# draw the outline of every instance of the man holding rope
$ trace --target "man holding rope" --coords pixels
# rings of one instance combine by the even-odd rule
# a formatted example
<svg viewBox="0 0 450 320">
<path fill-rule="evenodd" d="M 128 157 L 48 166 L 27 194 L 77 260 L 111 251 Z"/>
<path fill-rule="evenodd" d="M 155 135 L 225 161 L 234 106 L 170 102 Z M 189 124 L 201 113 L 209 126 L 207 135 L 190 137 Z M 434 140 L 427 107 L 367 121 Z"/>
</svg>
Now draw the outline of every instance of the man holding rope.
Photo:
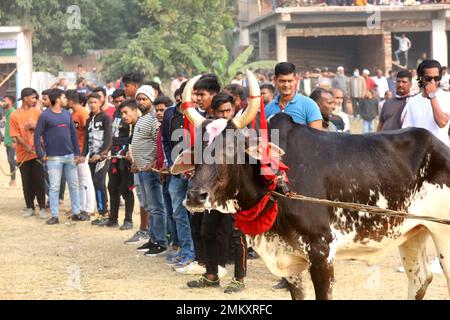
<svg viewBox="0 0 450 320">
<path fill-rule="evenodd" d="M 16 111 L 12 113 L 10 123 L 10 134 L 14 141 L 17 145 L 16 150 L 16 157 L 21 173 L 22 183 L 24 196 L 27 208 L 23 217 L 30 217 L 35 215 L 35 209 L 34 200 L 36 197 L 40 208 L 40 218 L 46 218 L 45 205 L 44 172 L 43 164 L 37 161 L 37 156 L 34 147 L 34 131 L 40 115 L 41 111 L 35 108 L 38 98 L 38 93 L 33 88 L 24 88 L 21 93 L 22 107 Z"/>
<path fill-rule="evenodd" d="M 69 112 L 63 108 L 67 106 L 67 99 L 64 92 L 60 89 L 52 89 L 49 93 L 49 98 L 52 106 L 43 113 L 40 117 L 37 124 L 34 136 L 34 141 L 38 158 L 42 161 L 46 161 L 48 168 L 50 184 L 49 191 L 50 207 L 52 216 L 47 222 L 48 225 L 59 224 L 59 194 L 62 174 L 64 175 L 69 187 L 71 202 L 71 207 L 73 215 L 71 220 L 80 221 L 86 221 L 90 217 L 80 214 L 77 164 L 81 163 L 80 158 L 80 150 L 75 125 Z M 43 137 L 44 149 L 41 148 L 41 137 Z"/>
</svg>

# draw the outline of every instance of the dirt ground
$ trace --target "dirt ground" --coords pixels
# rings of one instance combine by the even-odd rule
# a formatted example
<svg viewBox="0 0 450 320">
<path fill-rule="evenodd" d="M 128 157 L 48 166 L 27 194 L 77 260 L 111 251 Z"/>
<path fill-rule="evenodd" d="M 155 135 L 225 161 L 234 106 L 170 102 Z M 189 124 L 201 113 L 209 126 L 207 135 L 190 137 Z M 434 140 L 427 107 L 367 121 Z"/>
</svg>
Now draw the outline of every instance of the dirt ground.
<svg viewBox="0 0 450 320">
<path fill-rule="evenodd" d="M 186 282 L 197 277 L 178 274 L 169 268 L 162 257 L 154 258 L 146 257 L 135 251 L 135 246 L 127 246 L 122 243 L 137 230 L 124 231 L 93 227 L 88 223 L 79 222 L 75 224 L 66 223 L 64 218 L 58 226 L 46 226 L 44 221 L 33 218 L 23 218 L 21 210 L 25 207 L 19 178 L 17 187 L 8 187 L 9 178 L 0 173 L 0 299 L 64 299 L 87 300 L 95 299 L 202 300 L 253 300 L 257 299 L 266 300 L 290 299 L 288 292 L 272 292 L 271 287 L 278 279 L 268 271 L 260 259 L 249 261 L 245 292 L 233 295 L 223 294 L 223 288 L 232 277 L 233 265 L 226 266 L 230 273 L 222 281 L 222 288 L 193 290 L 186 287 Z M 407 281 L 406 276 L 395 271 L 400 265 L 399 252 L 393 251 L 376 266 L 368 267 L 365 263 L 357 261 L 337 261 L 335 271 L 336 282 L 334 288 L 334 299 L 406 299 Z M 444 275 L 435 275 L 426 295 L 425 299 L 449 299 Z M 3 144 L 0 148 L 0 166 L 7 169 L 5 150 Z M 66 193 L 66 203 L 61 209 L 61 217 L 69 202 L 69 197 Z M 434 250 L 430 244 L 429 256 L 433 258 Z M 311 284 L 308 299 L 314 298 Z M 140 220 L 137 210 L 134 217 L 135 223 Z"/>
</svg>

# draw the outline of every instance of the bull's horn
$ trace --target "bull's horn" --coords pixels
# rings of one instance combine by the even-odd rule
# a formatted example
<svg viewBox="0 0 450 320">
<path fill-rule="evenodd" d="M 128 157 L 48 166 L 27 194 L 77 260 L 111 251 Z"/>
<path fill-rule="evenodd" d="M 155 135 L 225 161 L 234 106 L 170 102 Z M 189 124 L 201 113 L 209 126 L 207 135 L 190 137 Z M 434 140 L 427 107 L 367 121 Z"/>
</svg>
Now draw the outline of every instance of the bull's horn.
<svg viewBox="0 0 450 320">
<path fill-rule="evenodd" d="M 249 88 L 250 97 L 248 105 L 246 109 L 242 115 L 233 119 L 234 124 L 239 130 L 245 127 L 253 121 L 257 114 L 260 106 L 260 89 L 259 84 L 254 74 L 249 70 L 246 71 Z"/>
<path fill-rule="evenodd" d="M 202 123 L 206 120 L 205 119 L 195 108 L 191 107 L 184 109 L 183 112 L 184 114 L 195 127 L 201 127 Z M 182 99 L 182 103 L 192 103 L 192 94 L 195 83 L 201 78 L 201 75 L 199 75 L 189 80 L 183 92 Z"/>
</svg>

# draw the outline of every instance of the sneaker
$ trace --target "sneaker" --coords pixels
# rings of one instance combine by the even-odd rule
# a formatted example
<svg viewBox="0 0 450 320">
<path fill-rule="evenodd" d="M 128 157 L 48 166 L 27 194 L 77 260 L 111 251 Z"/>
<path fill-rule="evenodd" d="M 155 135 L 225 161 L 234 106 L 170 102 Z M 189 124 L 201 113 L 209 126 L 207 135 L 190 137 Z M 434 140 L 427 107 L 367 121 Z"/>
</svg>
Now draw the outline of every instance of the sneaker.
<svg viewBox="0 0 450 320">
<path fill-rule="evenodd" d="M 397 272 L 401 273 L 405 273 L 405 270 L 403 266 L 397 268 Z"/>
<path fill-rule="evenodd" d="M 218 274 L 219 278 L 223 278 L 224 277 L 228 274 L 228 270 L 226 268 L 219 265 L 218 268 Z"/>
<path fill-rule="evenodd" d="M 146 252 L 150 249 L 151 245 L 151 241 L 146 241 L 148 242 L 144 244 L 136 249 L 139 252 Z"/>
<path fill-rule="evenodd" d="M 150 243 L 149 249 L 144 255 L 148 257 L 153 257 L 160 256 L 164 255 L 167 251 L 167 247 L 161 245 L 156 243 Z"/>
<path fill-rule="evenodd" d="M 190 259 L 188 258 L 180 262 L 174 266 L 175 271 L 182 274 L 194 275 L 198 275 L 205 274 L 206 272 L 206 267 L 201 265 L 196 261 L 191 261 L 194 259 Z"/>
<path fill-rule="evenodd" d="M 287 290 L 288 288 L 288 283 L 286 279 L 285 278 L 281 278 L 279 282 L 272 287 L 272 291 L 276 291 Z"/>
<path fill-rule="evenodd" d="M 184 274 L 185 268 L 186 268 L 194 262 L 195 262 L 194 257 L 190 256 L 184 256 L 180 258 L 178 263 L 177 263 L 171 268 L 175 271 Z M 206 273 L 206 268 L 205 271 Z"/>
<path fill-rule="evenodd" d="M 239 281 L 234 278 L 233 278 L 224 291 L 224 293 L 234 293 L 243 291 L 245 289 L 245 285 L 244 283 Z"/>
<path fill-rule="evenodd" d="M 99 215 L 96 219 L 91 222 L 92 225 L 99 226 L 104 226 L 108 219 L 104 216 L 103 215 Z"/>
<path fill-rule="evenodd" d="M 47 213 L 45 209 L 40 209 L 39 214 L 39 219 L 47 219 Z"/>
<path fill-rule="evenodd" d="M 71 220 L 74 221 L 78 221 L 82 222 L 91 220 L 90 219 L 90 216 L 86 215 L 82 213 L 78 214 L 75 214 L 71 216 Z"/>
<path fill-rule="evenodd" d="M 441 267 L 439 259 L 436 257 L 432 262 L 430 265 L 430 271 L 434 274 L 443 274 L 442 268 Z"/>
<path fill-rule="evenodd" d="M 23 217 L 28 218 L 36 215 L 36 214 L 35 210 L 31 209 L 26 209 L 25 211 L 24 209 Z"/>
<path fill-rule="evenodd" d="M 117 221 L 113 221 L 112 219 L 108 219 L 105 223 L 104 226 L 110 228 L 119 228 L 119 225 Z"/>
<path fill-rule="evenodd" d="M 133 228 L 133 224 L 132 223 L 128 221 L 124 221 L 123 225 L 121 227 L 120 225 L 120 230 L 124 231 L 125 230 L 131 230 Z"/>
<path fill-rule="evenodd" d="M 149 235 L 147 230 L 138 230 L 132 237 L 124 242 L 124 244 L 129 245 L 141 244 L 143 242 L 148 242 L 149 238 Z"/>
<path fill-rule="evenodd" d="M 51 218 L 48 220 L 47 220 L 46 224 L 49 225 L 59 224 L 59 219 L 57 217 L 53 217 Z"/>
<path fill-rule="evenodd" d="M 216 287 L 214 288 L 220 287 L 220 281 L 219 279 L 215 280 L 210 280 L 206 278 L 207 277 L 203 275 L 198 279 L 200 280 L 190 281 L 186 285 L 190 288 L 199 288 Z"/>
</svg>

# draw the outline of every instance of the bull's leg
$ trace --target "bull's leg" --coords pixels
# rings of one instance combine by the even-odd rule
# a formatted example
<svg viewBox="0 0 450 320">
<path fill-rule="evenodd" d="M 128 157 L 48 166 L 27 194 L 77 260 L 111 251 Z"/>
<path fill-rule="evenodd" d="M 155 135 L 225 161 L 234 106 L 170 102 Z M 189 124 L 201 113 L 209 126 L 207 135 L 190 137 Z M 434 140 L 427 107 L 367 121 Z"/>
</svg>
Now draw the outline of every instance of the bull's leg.
<svg viewBox="0 0 450 320">
<path fill-rule="evenodd" d="M 437 255 L 439 259 L 442 269 L 447 281 L 447 285 L 450 296 L 450 234 L 447 226 L 434 226 L 431 234 L 436 248 Z"/>
<path fill-rule="evenodd" d="M 424 229 L 416 235 L 402 244 L 399 248 L 401 258 L 408 280 L 408 299 L 413 300 L 413 299 L 420 300 L 424 297 L 428 286 L 431 282 L 433 277 L 431 272 L 429 271 L 426 250 L 426 245 L 430 234 L 428 229 Z"/>
<path fill-rule="evenodd" d="M 292 300 L 303 300 L 306 298 L 307 290 L 304 280 L 304 271 L 296 276 L 291 277 L 287 277 L 286 279 L 288 283 L 288 287 L 291 295 Z"/>
<path fill-rule="evenodd" d="M 334 280 L 334 269 L 333 260 L 328 258 L 330 249 L 328 243 L 323 239 L 311 243 L 310 246 L 309 256 L 310 262 L 310 272 L 312 281 L 314 286 L 316 298 L 318 300 L 332 300 L 332 288 Z"/>
</svg>

